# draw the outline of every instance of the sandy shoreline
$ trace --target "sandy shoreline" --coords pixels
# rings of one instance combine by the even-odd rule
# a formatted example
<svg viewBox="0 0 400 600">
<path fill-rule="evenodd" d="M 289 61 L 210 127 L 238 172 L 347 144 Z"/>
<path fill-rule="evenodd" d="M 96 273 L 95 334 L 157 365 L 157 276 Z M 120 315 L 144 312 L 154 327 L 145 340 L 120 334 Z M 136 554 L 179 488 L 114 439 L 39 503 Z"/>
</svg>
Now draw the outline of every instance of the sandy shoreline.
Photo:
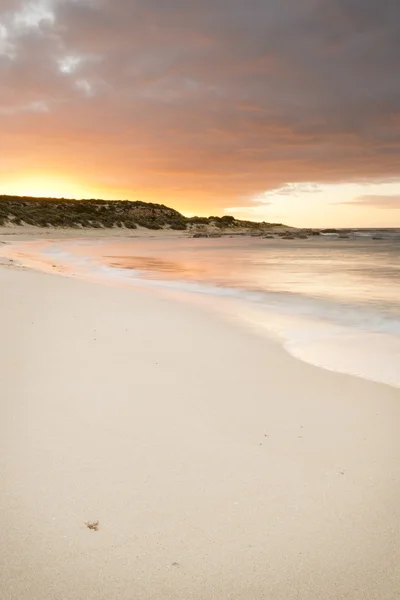
<svg viewBox="0 0 400 600">
<path fill-rule="evenodd" d="M 124 228 L 101 229 L 79 228 L 67 229 L 69 228 L 52 228 L 50 227 L 42 228 L 25 225 L 22 226 L 9 225 L 5 226 L 0 226 L 0 241 L 6 242 L 23 241 L 29 241 L 39 239 L 73 239 L 77 238 L 90 239 L 97 239 L 120 238 L 126 239 L 133 238 L 171 238 L 190 237 L 189 231 L 170 230 L 166 229 L 156 230 L 152 230 L 140 227 L 134 230 L 128 230 Z"/>
<path fill-rule="evenodd" d="M 400 548 L 399 390 L 315 368 L 290 357 L 278 346 L 193 307 L 141 292 L 108 287 L 14 267 L 6 259 L 0 267 L 0 315 L 2 338 L 0 377 L 1 391 L 1 507 L 0 587 L 3 599 L 62 598 L 66 600 L 152 599 L 317 600 L 394 600 L 400 596 L 399 562 Z M 88 531 L 83 522 L 100 520 L 99 532 Z"/>
</svg>

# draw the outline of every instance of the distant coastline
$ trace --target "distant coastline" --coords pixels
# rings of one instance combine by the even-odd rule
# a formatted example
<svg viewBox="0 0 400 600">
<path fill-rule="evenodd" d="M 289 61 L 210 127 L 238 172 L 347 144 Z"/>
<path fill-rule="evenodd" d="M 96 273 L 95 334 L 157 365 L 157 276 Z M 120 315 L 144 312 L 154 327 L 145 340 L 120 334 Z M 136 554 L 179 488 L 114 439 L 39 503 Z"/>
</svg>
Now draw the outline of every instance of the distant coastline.
<svg viewBox="0 0 400 600">
<path fill-rule="evenodd" d="M 284 232 L 293 229 L 282 224 L 246 221 L 236 219 L 232 216 L 186 217 L 176 210 L 164 205 L 138 201 L 120 200 L 110 201 L 95 199 L 83 200 L 25 197 L 0 195 L 0 226 L 28 226 L 42 228 L 53 227 L 63 229 L 69 228 L 84 229 L 123 229 L 134 230 L 140 228 L 152 230 L 164 230 L 183 231 L 192 235 L 207 236 L 228 233 L 249 233 Z"/>
<path fill-rule="evenodd" d="M 89 199 L 85 200 L 46 198 L 0 195 L 0 228 L 14 234 L 36 233 L 40 235 L 55 232 L 59 235 L 80 235 L 101 236 L 105 235 L 120 236 L 132 235 L 136 237 L 151 235 L 179 236 L 198 238 L 217 238 L 227 236 L 246 236 L 290 240 L 312 239 L 318 236 L 330 238 L 351 239 L 362 237 L 369 237 L 376 240 L 387 239 L 400 239 L 400 228 L 300 228 L 278 223 L 260 222 L 241 220 L 229 215 L 204 217 L 200 216 L 186 217 L 174 209 L 161 204 L 148 203 L 139 201 Z"/>
</svg>

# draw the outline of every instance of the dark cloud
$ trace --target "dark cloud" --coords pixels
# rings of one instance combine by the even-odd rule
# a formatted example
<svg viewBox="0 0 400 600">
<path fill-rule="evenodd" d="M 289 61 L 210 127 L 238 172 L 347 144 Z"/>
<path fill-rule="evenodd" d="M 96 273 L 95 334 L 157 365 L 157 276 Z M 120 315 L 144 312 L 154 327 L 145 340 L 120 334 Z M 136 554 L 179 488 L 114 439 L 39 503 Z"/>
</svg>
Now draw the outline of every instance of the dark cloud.
<svg viewBox="0 0 400 600">
<path fill-rule="evenodd" d="M 400 209 L 400 195 L 365 195 L 359 197 L 353 201 L 344 202 L 341 204 L 346 204 L 356 206 L 363 208 L 370 207 L 382 209 Z"/>
<path fill-rule="evenodd" d="M 107 168 L 111 178 L 125 188 L 181 193 L 231 206 L 234 197 L 245 197 L 293 181 L 331 182 L 400 176 L 400 80 L 397 73 L 400 56 L 400 2 L 396 0 L 234 0 L 72 0 L 16 2 L 2 0 L 0 11 L 0 49 L 0 117 L 4 140 L 24 139 L 28 159 L 21 158 L 23 164 L 32 162 L 32 147 L 37 149 L 34 167 L 51 159 L 73 170 L 84 168 L 93 181 Z"/>
</svg>

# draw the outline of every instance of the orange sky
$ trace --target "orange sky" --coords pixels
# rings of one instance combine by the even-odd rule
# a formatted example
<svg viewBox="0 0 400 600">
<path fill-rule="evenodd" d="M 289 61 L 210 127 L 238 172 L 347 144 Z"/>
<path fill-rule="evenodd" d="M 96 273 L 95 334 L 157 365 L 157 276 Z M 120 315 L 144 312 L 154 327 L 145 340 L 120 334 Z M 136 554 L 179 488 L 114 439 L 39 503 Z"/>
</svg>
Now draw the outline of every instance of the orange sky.
<svg viewBox="0 0 400 600">
<path fill-rule="evenodd" d="M 385 12 L 375 1 L 341 0 L 328 10 L 326 2 L 306 0 L 205 0 L 201 3 L 188 0 L 102 1 L 3 0 L 0 6 L 0 193 L 73 197 L 127 198 L 163 202 L 187 214 L 234 214 L 239 217 L 314 226 L 400 226 L 400 81 L 396 75 L 399 56 L 400 8 L 398 1 L 387 0 Z"/>
</svg>

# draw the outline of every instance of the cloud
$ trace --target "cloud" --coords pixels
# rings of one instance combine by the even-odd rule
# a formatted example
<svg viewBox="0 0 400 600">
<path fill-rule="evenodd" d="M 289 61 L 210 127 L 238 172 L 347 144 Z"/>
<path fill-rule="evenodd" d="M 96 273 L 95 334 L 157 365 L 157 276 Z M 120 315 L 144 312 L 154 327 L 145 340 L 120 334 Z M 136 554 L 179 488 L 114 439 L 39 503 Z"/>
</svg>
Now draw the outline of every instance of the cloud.
<svg viewBox="0 0 400 600">
<path fill-rule="evenodd" d="M 340 203 L 340 204 L 344 204 L 356 206 L 361 208 L 365 208 L 369 207 L 381 209 L 400 209 L 400 195 L 364 195 L 360 196 L 354 200 Z"/>
<path fill-rule="evenodd" d="M 0 11 L 0 121 L 3 140 L 11 153 L 15 146 L 15 166 L 55 165 L 96 182 L 112 179 L 114 187 L 155 197 L 176 196 L 180 202 L 196 202 L 196 211 L 206 202 L 222 208 L 274 189 L 293 181 L 331 183 L 400 176 L 400 80 L 397 76 L 400 53 L 400 3 L 396 0 L 295 0 L 119 0 L 86 0 L 22 1 L 2 0 Z M 19 111 L 14 107 L 47 106 L 47 112 Z"/>
</svg>

